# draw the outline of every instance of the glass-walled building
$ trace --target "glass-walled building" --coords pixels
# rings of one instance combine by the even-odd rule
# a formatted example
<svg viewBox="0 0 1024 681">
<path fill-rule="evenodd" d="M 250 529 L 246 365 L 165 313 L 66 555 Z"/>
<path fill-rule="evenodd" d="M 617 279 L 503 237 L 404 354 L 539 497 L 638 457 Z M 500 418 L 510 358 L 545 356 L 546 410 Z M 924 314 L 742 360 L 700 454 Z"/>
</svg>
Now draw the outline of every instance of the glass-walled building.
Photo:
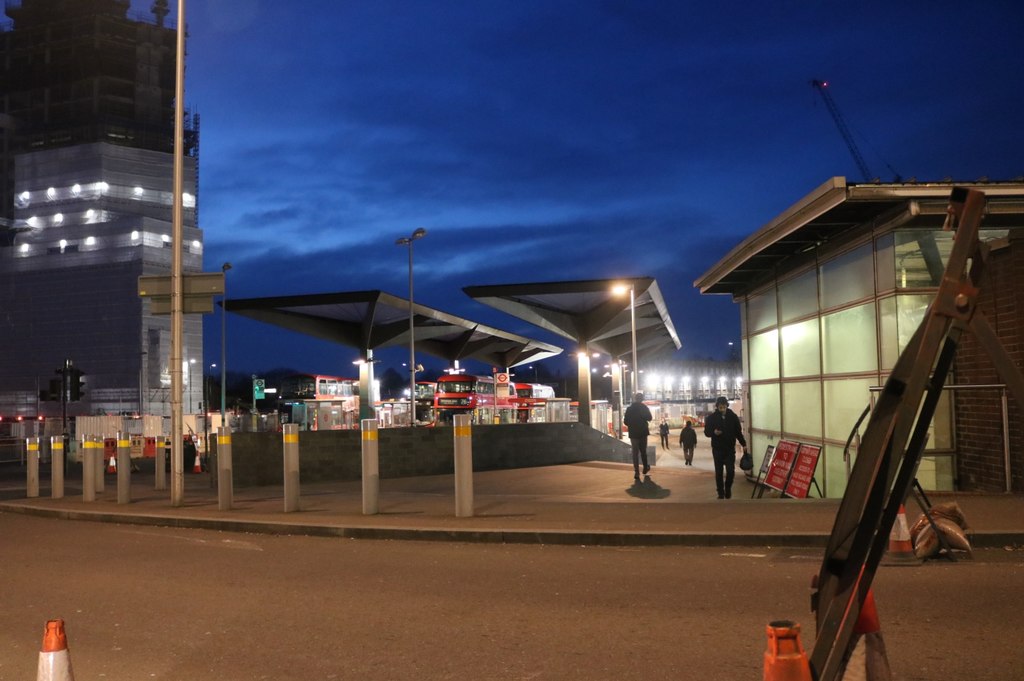
<svg viewBox="0 0 1024 681">
<path fill-rule="evenodd" d="M 821 445 L 824 450 L 815 475 L 826 497 L 841 496 L 856 453 L 856 436 L 847 449 L 854 428 L 921 321 L 939 283 L 954 234 L 943 229 L 951 184 L 847 185 L 844 178 L 834 178 L 740 244 L 695 284 L 704 293 L 729 293 L 740 306 L 744 374 L 747 378 L 747 410 L 756 466 L 768 446 L 783 438 Z M 925 489 L 952 490 L 958 486 L 954 393 L 947 389 L 936 412 L 918 478 Z M 1001 244 L 1014 226 L 1024 226 L 1024 183 L 986 183 L 977 187 L 987 193 L 990 208 L 982 226 L 981 239 Z"/>
</svg>

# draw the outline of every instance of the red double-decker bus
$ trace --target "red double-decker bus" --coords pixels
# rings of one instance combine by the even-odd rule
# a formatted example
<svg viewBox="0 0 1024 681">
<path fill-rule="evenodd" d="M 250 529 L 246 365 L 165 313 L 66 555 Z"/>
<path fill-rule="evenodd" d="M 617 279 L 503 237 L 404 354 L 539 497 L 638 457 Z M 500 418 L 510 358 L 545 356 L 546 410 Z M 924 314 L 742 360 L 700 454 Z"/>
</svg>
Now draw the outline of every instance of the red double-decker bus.
<svg viewBox="0 0 1024 681">
<path fill-rule="evenodd" d="M 546 384 L 513 383 L 515 395 L 510 398 L 510 402 L 516 410 L 516 421 L 520 423 L 541 422 L 545 421 L 545 406 L 549 398 L 555 397 L 554 389 Z"/>
<path fill-rule="evenodd" d="M 461 374 L 449 374 L 438 378 L 434 399 L 435 423 L 440 426 L 453 425 L 455 414 L 469 414 L 473 424 L 493 424 L 495 411 L 495 383 L 493 377 Z"/>
</svg>

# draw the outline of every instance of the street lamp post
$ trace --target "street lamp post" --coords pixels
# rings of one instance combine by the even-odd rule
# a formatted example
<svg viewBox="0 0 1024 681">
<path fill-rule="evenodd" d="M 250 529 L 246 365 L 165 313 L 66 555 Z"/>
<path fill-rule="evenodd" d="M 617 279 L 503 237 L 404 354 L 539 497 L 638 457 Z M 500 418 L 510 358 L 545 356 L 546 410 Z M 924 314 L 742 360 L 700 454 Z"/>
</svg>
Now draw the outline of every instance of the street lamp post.
<svg viewBox="0 0 1024 681">
<path fill-rule="evenodd" d="M 635 288 L 633 283 L 630 283 L 628 288 L 630 299 L 629 310 L 630 308 L 630 318 L 632 362 L 632 391 L 634 394 L 639 391 L 639 371 L 637 357 L 637 344 L 636 327 L 635 304 Z M 618 285 L 614 287 L 613 292 L 617 294 L 625 293 L 626 285 Z"/>
<path fill-rule="evenodd" d="M 221 316 L 221 374 L 220 397 L 220 404 L 221 426 L 227 426 L 226 417 L 226 308 L 226 273 L 233 267 L 229 261 L 222 264 L 222 271 L 224 274 L 224 294 L 222 295 Z"/>
<path fill-rule="evenodd" d="M 403 237 L 396 240 L 395 244 L 408 246 L 409 307 L 409 360 L 410 382 L 410 427 L 415 427 L 416 368 L 415 357 L 414 316 L 413 285 L 413 242 L 425 236 L 427 231 L 423 228 L 418 228 L 408 237 Z"/>
<path fill-rule="evenodd" d="M 188 395 L 188 412 L 186 413 L 192 414 L 192 397 L 193 393 L 192 372 L 192 366 L 197 361 L 193 358 L 190 358 L 186 366 L 187 368 L 187 383 L 188 385 L 187 389 Z"/>
</svg>

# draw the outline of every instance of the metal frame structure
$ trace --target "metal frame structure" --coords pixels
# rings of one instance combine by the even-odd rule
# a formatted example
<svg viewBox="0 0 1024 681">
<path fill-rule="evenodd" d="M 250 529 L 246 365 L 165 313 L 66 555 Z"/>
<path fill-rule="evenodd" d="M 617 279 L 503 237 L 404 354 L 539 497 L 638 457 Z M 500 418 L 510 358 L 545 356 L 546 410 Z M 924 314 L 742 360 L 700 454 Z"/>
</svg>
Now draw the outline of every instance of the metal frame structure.
<svg viewBox="0 0 1024 681">
<path fill-rule="evenodd" d="M 937 293 L 918 329 L 901 354 L 872 411 L 845 494 L 840 505 L 812 597 L 812 609 L 816 612 L 817 634 L 809 664 L 816 681 L 839 680 L 850 654 L 855 624 L 887 544 L 893 523 L 913 484 L 916 469 L 927 440 L 927 432 L 956 353 L 958 342 L 966 329 L 974 334 L 1019 403 L 1024 405 L 1024 380 L 976 304 L 988 249 L 977 237 L 986 202 L 984 192 L 959 187 L 952 189 L 945 228 L 955 230 L 954 243 Z"/>
</svg>

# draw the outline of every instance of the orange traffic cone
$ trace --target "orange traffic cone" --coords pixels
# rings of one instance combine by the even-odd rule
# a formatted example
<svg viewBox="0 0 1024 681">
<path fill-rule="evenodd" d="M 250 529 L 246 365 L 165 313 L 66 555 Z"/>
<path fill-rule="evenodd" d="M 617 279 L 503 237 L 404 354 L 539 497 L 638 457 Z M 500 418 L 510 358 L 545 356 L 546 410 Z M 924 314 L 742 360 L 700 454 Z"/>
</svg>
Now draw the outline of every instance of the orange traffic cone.
<svg viewBox="0 0 1024 681">
<path fill-rule="evenodd" d="M 74 681 L 73 673 L 64 626 L 64 621 L 61 619 L 47 621 L 37 668 L 37 681 Z"/>
<path fill-rule="evenodd" d="M 197 451 L 194 463 L 193 472 L 194 474 L 198 474 L 202 472 L 202 469 L 200 455 Z"/>
<path fill-rule="evenodd" d="M 106 473 L 116 473 L 116 456 L 113 454 L 109 457 Z"/>
<path fill-rule="evenodd" d="M 891 681 L 892 675 L 888 660 L 872 590 L 869 589 L 854 628 L 854 647 L 839 681 Z"/>
<path fill-rule="evenodd" d="M 812 681 L 809 662 L 799 638 L 800 625 L 789 620 L 771 621 L 766 628 L 768 639 L 764 660 L 763 681 Z"/>
<path fill-rule="evenodd" d="M 901 503 L 898 515 L 890 533 L 888 551 L 882 564 L 894 566 L 920 565 L 920 561 L 915 556 L 907 522 L 904 507 Z"/>
</svg>

